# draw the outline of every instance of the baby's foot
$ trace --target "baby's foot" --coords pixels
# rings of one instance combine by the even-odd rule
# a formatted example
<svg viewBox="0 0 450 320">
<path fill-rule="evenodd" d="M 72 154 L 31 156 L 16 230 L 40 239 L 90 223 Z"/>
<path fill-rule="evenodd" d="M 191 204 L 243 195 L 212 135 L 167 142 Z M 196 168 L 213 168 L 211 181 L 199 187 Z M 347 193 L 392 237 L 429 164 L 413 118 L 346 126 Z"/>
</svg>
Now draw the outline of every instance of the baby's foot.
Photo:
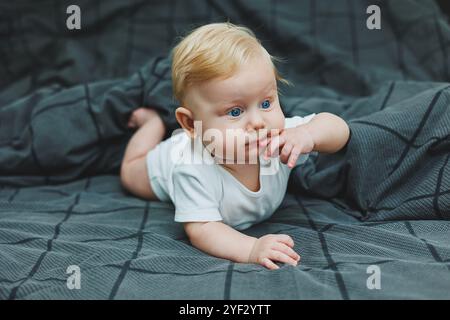
<svg viewBox="0 0 450 320">
<path fill-rule="evenodd" d="M 159 117 L 159 115 L 155 110 L 147 108 L 142 107 L 135 110 L 134 110 L 129 119 L 128 123 L 128 127 L 131 128 L 139 128 L 145 124 L 148 121 L 156 117 L 160 118 Z"/>
</svg>

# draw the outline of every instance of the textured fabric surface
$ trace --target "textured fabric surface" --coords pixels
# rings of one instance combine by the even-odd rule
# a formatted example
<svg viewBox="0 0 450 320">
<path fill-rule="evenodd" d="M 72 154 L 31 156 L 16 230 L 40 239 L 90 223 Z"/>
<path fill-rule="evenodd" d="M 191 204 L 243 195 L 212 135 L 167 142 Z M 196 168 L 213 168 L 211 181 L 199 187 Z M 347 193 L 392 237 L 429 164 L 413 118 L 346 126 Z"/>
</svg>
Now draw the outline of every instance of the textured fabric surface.
<svg viewBox="0 0 450 320">
<path fill-rule="evenodd" d="M 0 169 L 0 299 L 403 299 L 450 299 L 450 80 L 448 50 L 450 27 L 434 1 L 276 1 L 92 1 L 43 1 L 39 4 L 0 4 Z M 120 186 L 118 171 L 126 144 L 133 132 L 125 127 L 130 113 L 138 106 L 151 106 L 159 111 L 171 133 L 177 126 L 173 114 L 176 104 L 171 95 L 169 51 L 179 35 L 200 24 L 226 20 L 251 27 L 271 54 L 287 59 L 278 68 L 295 86 L 282 88 L 281 103 L 287 117 L 329 111 L 347 120 L 353 135 L 347 146 L 338 153 L 310 156 L 306 163 L 293 169 L 287 195 L 272 218 L 243 232 L 256 237 L 269 233 L 291 234 L 302 259 L 297 267 L 279 264 L 281 268 L 272 272 L 259 265 L 236 263 L 206 255 L 190 245 L 181 225 L 173 221 L 174 209 L 171 203 L 147 202 L 129 195 Z M 82 11 L 82 30 L 65 29 L 66 7 L 77 3 Z M 381 6 L 382 30 L 366 29 L 366 7 L 372 3 Z M 81 271 L 81 289 L 70 290 L 66 285 L 68 266 L 77 264 Z M 377 265 L 381 272 L 381 290 L 368 290 L 368 266 Z"/>
</svg>

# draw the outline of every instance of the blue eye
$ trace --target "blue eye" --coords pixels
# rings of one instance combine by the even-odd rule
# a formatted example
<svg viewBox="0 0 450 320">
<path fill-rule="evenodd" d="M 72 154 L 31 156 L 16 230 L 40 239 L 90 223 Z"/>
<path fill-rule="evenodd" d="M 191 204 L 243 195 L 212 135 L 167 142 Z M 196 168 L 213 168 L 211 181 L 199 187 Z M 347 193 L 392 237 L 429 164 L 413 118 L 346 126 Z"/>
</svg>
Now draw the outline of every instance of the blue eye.
<svg viewBox="0 0 450 320">
<path fill-rule="evenodd" d="M 261 105 L 262 108 L 265 109 L 269 108 L 270 107 L 270 103 L 269 100 L 265 100 Z"/>
<path fill-rule="evenodd" d="M 236 117 L 240 116 L 240 115 L 242 111 L 240 108 L 234 108 L 229 112 L 226 114 L 233 116 L 231 117 Z"/>
</svg>

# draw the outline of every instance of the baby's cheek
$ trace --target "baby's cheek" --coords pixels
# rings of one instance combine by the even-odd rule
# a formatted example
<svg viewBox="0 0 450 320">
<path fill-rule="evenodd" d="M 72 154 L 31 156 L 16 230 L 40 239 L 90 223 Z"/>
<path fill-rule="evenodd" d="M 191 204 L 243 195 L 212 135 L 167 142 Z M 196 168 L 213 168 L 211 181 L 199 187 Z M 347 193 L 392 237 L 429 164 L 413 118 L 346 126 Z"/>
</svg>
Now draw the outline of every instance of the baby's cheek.
<svg viewBox="0 0 450 320">
<path fill-rule="evenodd" d="M 277 114 L 272 117 L 271 120 L 272 122 L 270 127 L 273 128 L 279 129 L 283 129 L 285 126 L 285 119 L 284 114 L 280 111 L 281 112 L 277 112 Z"/>
<path fill-rule="evenodd" d="M 239 142 L 236 140 L 230 139 L 226 141 L 223 149 L 227 159 L 236 159 L 237 154 L 240 147 Z"/>
<path fill-rule="evenodd" d="M 217 155 L 221 155 L 219 156 L 224 159 L 228 159 L 232 160 L 235 159 L 236 152 L 238 147 L 232 139 L 227 140 L 226 138 L 222 140 L 220 140 L 220 139 L 216 142 L 215 147 L 217 151 Z"/>
<path fill-rule="evenodd" d="M 222 157 L 224 153 L 224 142 L 221 136 L 222 135 L 215 134 L 211 136 L 210 136 L 206 134 L 204 137 L 203 143 L 206 149 L 210 152 L 214 154 L 219 157 Z"/>
<path fill-rule="evenodd" d="M 280 106 L 278 100 L 271 112 L 268 113 L 267 116 L 266 120 L 268 125 L 268 127 L 275 129 L 283 129 L 285 125 L 285 117 L 283 112 Z"/>
</svg>

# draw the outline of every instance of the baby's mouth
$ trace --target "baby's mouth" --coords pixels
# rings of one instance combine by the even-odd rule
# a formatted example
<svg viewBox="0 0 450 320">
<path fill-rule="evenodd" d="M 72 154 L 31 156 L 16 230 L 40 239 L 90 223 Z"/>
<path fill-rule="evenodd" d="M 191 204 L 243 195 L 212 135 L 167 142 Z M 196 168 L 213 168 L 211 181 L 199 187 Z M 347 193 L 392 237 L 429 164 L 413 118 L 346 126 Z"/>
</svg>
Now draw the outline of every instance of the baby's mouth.
<svg viewBox="0 0 450 320">
<path fill-rule="evenodd" d="M 262 154 L 264 152 L 265 148 L 261 146 L 260 147 L 259 140 L 256 140 L 256 141 L 249 143 L 245 144 L 245 152 L 248 153 L 252 151 L 250 150 L 255 150 L 258 154 Z"/>
<path fill-rule="evenodd" d="M 259 132 L 252 136 L 252 135 L 247 136 L 246 139 L 245 145 L 250 145 L 255 144 L 255 145 L 259 144 L 260 141 L 264 140 L 267 136 L 267 132 Z"/>
<path fill-rule="evenodd" d="M 259 142 L 258 140 L 251 142 L 247 142 L 245 145 L 246 148 L 252 148 L 258 146 Z"/>
</svg>

